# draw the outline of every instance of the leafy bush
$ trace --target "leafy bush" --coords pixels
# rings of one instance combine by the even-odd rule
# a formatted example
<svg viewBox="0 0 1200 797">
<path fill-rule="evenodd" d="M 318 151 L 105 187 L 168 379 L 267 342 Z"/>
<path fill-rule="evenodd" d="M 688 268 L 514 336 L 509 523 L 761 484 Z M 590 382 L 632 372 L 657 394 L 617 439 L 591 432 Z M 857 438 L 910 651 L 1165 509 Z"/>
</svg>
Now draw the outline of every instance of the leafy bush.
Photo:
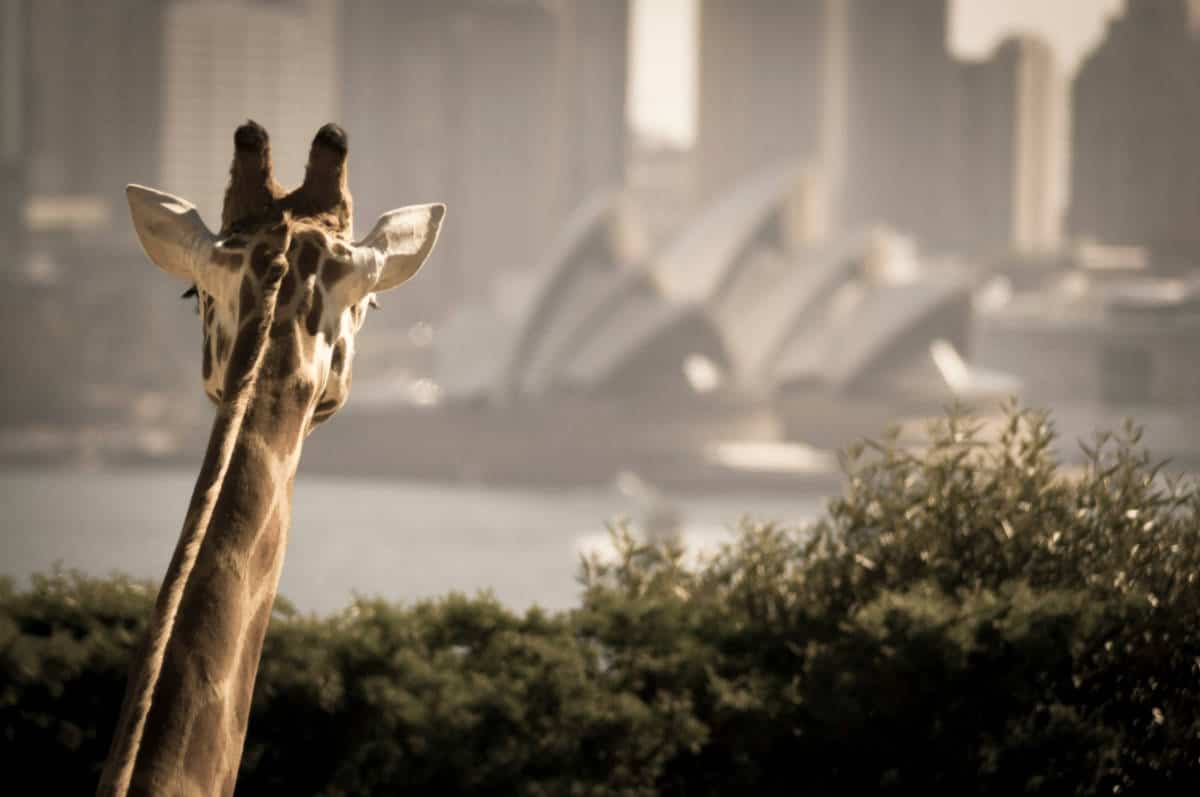
<svg viewBox="0 0 1200 797">
<path fill-rule="evenodd" d="M 1052 456 L 1053 428 L 1042 414 L 1012 411 L 1000 435 L 984 436 L 978 421 L 954 414 L 934 425 L 923 450 L 906 449 L 893 437 L 848 451 L 846 491 L 810 529 L 788 529 L 746 521 L 736 541 L 698 567 L 687 568 L 678 546 L 643 546 L 625 529 L 614 530 L 616 559 L 583 562 L 581 606 L 571 612 L 513 614 L 490 597 L 450 597 L 407 607 L 367 599 L 325 619 L 299 615 L 281 601 L 265 647 L 238 789 L 243 794 L 645 794 L 902 793 L 934 788 L 976 794 L 1200 794 L 1200 598 L 1197 591 L 1199 490 L 1165 478 L 1138 447 L 1137 429 L 1098 439 L 1080 473 L 1068 473 Z M 48 793 L 86 793 L 95 782 L 123 689 L 125 660 L 143 625 L 153 595 L 146 585 L 57 573 L 35 579 L 27 591 L 0 584 L 0 727 L 13 778 L 29 772 Z"/>
</svg>

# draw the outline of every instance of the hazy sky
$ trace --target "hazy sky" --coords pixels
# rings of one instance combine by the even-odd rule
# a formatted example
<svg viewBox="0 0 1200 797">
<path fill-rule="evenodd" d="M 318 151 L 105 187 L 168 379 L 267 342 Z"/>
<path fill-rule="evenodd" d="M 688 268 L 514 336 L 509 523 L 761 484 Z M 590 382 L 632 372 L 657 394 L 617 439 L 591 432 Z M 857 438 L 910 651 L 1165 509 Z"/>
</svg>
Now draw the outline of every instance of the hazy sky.
<svg viewBox="0 0 1200 797">
<path fill-rule="evenodd" d="M 696 0 L 633 0 L 633 56 L 636 69 L 629 100 L 633 127 L 646 133 L 688 144 L 694 133 L 695 85 L 694 45 Z M 984 57 L 1001 38 L 1016 32 L 1040 33 L 1055 49 L 1063 72 L 1073 71 L 1084 54 L 1098 43 L 1108 18 L 1123 9 L 1124 0 L 951 0 L 950 47 L 962 57 Z"/>
</svg>

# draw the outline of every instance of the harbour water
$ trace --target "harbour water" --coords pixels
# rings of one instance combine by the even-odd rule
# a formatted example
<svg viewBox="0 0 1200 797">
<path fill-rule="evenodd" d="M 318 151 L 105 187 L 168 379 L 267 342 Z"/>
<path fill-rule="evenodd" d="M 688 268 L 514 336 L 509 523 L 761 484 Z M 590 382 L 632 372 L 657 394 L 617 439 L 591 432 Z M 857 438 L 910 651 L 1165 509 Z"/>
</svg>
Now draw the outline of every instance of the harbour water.
<svg viewBox="0 0 1200 797">
<path fill-rule="evenodd" d="M 625 516 L 636 526 L 646 518 L 646 503 L 615 488 L 544 490 L 339 478 L 302 472 L 295 486 L 292 526 L 280 591 L 302 611 L 330 612 L 346 605 L 356 594 L 406 602 L 438 597 L 455 590 L 471 594 L 488 588 L 507 606 L 520 610 L 534 604 L 554 610 L 576 605 L 580 591 L 577 578 L 581 552 L 604 549 L 608 539 L 606 524 Z M 24 584 L 31 573 L 46 572 L 56 564 L 100 576 L 116 572 L 151 580 L 161 579 L 176 541 L 195 476 L 184 468 L 23 468 L 0 469 L 0 505 L 4 507 L 0 572 Z M 684 542 L 695 551 L 711 550 L 730 538 L 741 517 L 799 526 L 822 512 L 826 499 L 814 494 L 779 495 L 667 495 L 661 499 L 679 515 Z"/>
</svg>

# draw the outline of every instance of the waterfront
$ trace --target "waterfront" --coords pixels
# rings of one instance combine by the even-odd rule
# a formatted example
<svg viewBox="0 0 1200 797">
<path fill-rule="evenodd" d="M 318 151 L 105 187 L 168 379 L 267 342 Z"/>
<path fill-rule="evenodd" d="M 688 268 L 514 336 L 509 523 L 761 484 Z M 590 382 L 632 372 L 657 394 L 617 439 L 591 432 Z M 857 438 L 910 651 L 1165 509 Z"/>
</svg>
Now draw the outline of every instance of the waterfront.
<svg viewBox="0 0 1200 797">
<path fill-rule="evenodd" d="M 614 488 L 540 490 L 340 478 L 301 473 L 296 482 L 291 533 L 280 592 L 304 611 L 330 612 L 346 605 L 355 593 L 405 601 L 437 597 L 455 590 L 471 593 L 490 588 L 505 605 L 521 610 L 535 603 L 556 610 L 577 603 L 577 575 L 580 552 L 605 545 L 607 523 L 623 515 L 638 525 L 644 517 L 645 506 Z M 194 479 L 191 468 L 10 468 L 0 470 L 0 502 L 5 508 L 0 574 L 20 578 L 48 570 L 56 563 L 94 575 L 122 572 L 143 579 L 161 579 L 177 537 Z M 668 497 L 681 516 L 684 539 L 692 548 L 710 549 L 728 538 L 741 515 L 795 526 L 815 516 L 825 504 L 818 495 L 685 495 Z"/>
</svg>

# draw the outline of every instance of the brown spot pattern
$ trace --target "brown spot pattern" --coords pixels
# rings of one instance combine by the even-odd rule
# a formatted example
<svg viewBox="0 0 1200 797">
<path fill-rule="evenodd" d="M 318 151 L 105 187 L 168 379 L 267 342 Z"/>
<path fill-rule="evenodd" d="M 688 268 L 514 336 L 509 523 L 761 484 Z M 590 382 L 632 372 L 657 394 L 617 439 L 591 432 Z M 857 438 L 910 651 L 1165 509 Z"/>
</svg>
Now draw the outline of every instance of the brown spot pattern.
<svg viewBox="0 0 1200 797">
<path fill-rule="evenodd" d="M 225 707 L 222 701 L 214 700 L 201 708 L 195 717 L 195 731 L 191 736 L 185 754 L 183 763 L 186 772 L 200 782 L 205 784 L 211 778 L 214 768 L 219 764 L 224 753 L 224 744 L 227 734 L 213 731 L 225 728 Z"/>
<path fill-rule="evenodd" d="M 215 265 L 232 270 L 239 269 L 242 265 L 244 258 L 244 251 L 239 251 L 231 252 L 218 249 L 213 256 L 212 261 Z"/>
<path fill-rule="evenodd" d="M 256 298 L 254 288 L 248 275 L 242 277 L 239 293 L 239 298 L 238 317 L 239 323 L 244 323 L 254 312 L 256 308 Z"/>
<path fill-rule="evenodd" d="M 235 663 L 234 656 L 242 620 L 239 608 L 245 588 L 238 575 L 230 569 L 227 563 L 214 561 L 214 546 L 202 547 L 180 603 L 169 645 L 187 657 L 196 669 L 195 675 L 201 683 L 220 683 L 230 676 Z"/>
<path fill-rule="evenodd" d="M 321 291 L 315 290 L 313 294 L 311 307 L 305 321 L 307 330 L 310 335 L 315 337 L 318 333 L 319 327 L 323 312 L 323 303 Z"/>
<path fill-rule="evenodd" d="M 206 381 L 212 376 L 212 349 L 209 338 L 206 334 L 203 342 L 202 365 L 202 378 Z"/>
<path fill-rule="evenodd" d="M 263 242 L 257 245 L 252 252 L 251 261 L 251 268 L 254 274 L 261 280 L 266 273 L 271 260 L 270 249 L 267 243 Z"/>
<path fill-rule="evenodd" d="M 188 659 L 184 650 L 169 647 L 165 652 L 159 675 L 154 687 L 153 696 L 145 721 L 140 749 L 140 758 L 153 761 L 164 759 L 167 744 L 184 736 L 186 726 L 194 709 L 195 694 L 187 687 L 195 681 L 191 676 Z"/>
<path fill-rule="evenodd" d="M 321 280 L 326 287 L 331 288 L 344 278 L 351 270 L 351 263 L 333 258 L 326 258 L 322 269 Z"/>
<path fill-rule="evenodd" d="M 249 710 L 252 704 L 253 690 L 265 635 L 272 611 L 272 601 L 267 600 L 258 608 L 246 631 L 242 656 L 238 669 L 238 679 L 236 693 L 232 695 L 233 701 L 234 717 L 240 729 L 244 729 L 248 721 Z"/>
<path fill-rule="evenodd" d="M 254 324 L 244 326 L 235 339 L 226 367 L 224 390 L 226 394 L 235 397 L 242 380 L 247 376 L 253 359 L 256 354 L 258 330 Z"/>
<path fill-rule="evenodd" d="M 276 289 L 281 282 L 285 274 L 289 273 L 288 265 L 286 259 L 281 256 L 270 259 L 267 272 L 262 282 L 262 288 L 265 295 L 269 290 Z"/>
<path fill-rule="evenodd" d="M 316 273 L 320 253 L 316 245 L 311 242 L 305 242 L 297 260 L 296 265 L 301 280 L 306 280 Z"/>
<path fill-rule="evenodd" d="M 258 446 L 248 444 L 243 440 L 235 446 L 218 499 L 212 511 L 208 534 L 203 543 L 214 557 L 227 557 L 232 561 L 245 562 L 250 553 L 257 534 L 264 524 L 273 508 L 271 500 L 275 490 L 275 461 Z"/>
<path fill-rule="evenodd" d="M 273 570 L 279 551 L 282 538 L 279 512 L 277 508 L 261 532 L 255 545 L 250 565 L 249 574 L 252 583 L 260 583 Z"/>
<path fill-rule="evenodd" d="M 284 276 L 279 291 L 277 301 L 277 306 L 285 306 L 289 304 L 296 289 L 296 278 L 294 273 L 290 269 Z"/>
<path fill-rule="evenodd" d="M 243 438 L 235 447 L 209 523 L 209 529 L 179 607 L 146 731 L 161 740 L 186 738 L 187 722 L 194 722 L 194 731 L 177 765 L 196 781 L 230 794 L 236 783 L 239 731 L 244 734 L 265 634 L 271 617 L 273 594 L 266 584 L 278 570 L 287 536 L 287 506 L 270 499 L 275 495 L 279 453 L 293 449 L 305 431 L 301 427 L 316 390 L 311 373 L 298 371 L 306 345 L 310 357 L 313 344 L 290 325 L 301 324 L 311 337 L 328 331 L 322 289 L 316 288 L 294 321 L 275 323 L 269 331 L 272 338 L 292 338 L 266 346 L 260 377 L 268 388 L 256 391 L 244 421 L 267 448 Z M 236 335 L 216 324 L 213 297 L 202 295 L 204 330 L 203 372 L 209 380 L 216 360 L 228 362 L 224 391 L 215 388 L 216 395 L 229 394 L 245 379 L 259 344 L 254 318 L 262 313 L 262 297 L 278 286 L 277 306 L 290 306 L 298 292 L 320 273 L 320 284 L 332 289 L 353 271 L 350 248 L 340 241 L 330 241 L 331 256 L 322 260 L 326 240 L 284 238 L 288 257 L 275 257 L 281 244 L 260 241 L 247 253 L 254 238 L 232 237 L 224 241 L 212 255 L 216 265 L 235 270 L 247 265 L 256 278 L 242 277 L 238 290 Z M 329 370 L 348 386 L 350 365 L 347 340 L 338 340 L 331 353 Z M 192 688 L 197 681 L 230 685 L 227 702 Z M 343 397 L 321 401 L 312 417 L 322 420 L 337 412 Z M 248 592 L 247 580 L 264 594 L 257 607 Z M 361 324 L 365 307 L 350 307 L 355 328 Z M 224 297 L 223 314 L 234 309 L 231 297 Z M 274 229 L 287 236 L 287 222 Z M 247 626 L 247 611 L 255 612 Z M 211 450 L 204 466 L 210 469 Z"/>
<path fill-rule="evenodd" d="M 278 390 L 260 393 L 248 409 L 245 423 L 259 431 L 263 440 L 274 452 L 290 452 L 301 439 L 304 410 L 313 397 L 315 386 L 293 375 L 289 378 L 275 377 L 280 364 L 290 364 L 298 355 L 294 341 L 282 341 L 267 352 L 263 365 L 264 372 L 270 370 L 272 382 L 281 383 Z"/>
<path fill-rule="evenodd" d="M 340 374 L 344 364 L 345 354 L 345 339 L 338 341 L 334 347 L 331 356 L 331 372 L 335 374 Z"/>
</svg>

